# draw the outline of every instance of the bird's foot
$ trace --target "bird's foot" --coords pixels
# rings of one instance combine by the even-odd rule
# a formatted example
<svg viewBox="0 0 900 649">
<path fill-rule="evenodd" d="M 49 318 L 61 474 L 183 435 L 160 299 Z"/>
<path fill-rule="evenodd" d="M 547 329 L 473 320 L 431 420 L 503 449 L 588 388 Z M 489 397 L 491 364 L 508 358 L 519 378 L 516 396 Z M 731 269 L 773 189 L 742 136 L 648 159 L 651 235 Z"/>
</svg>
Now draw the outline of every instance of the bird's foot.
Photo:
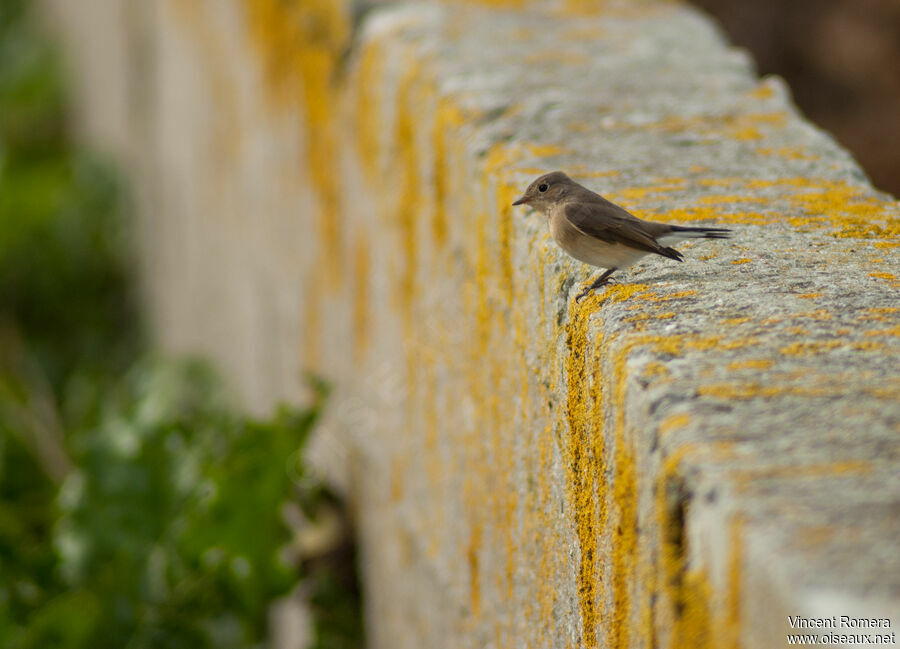
<svg viewBox="0 0 900 649">
<path fill-rule="evenodd" d="M 610 277 L 606 277 L 599 279 L 583 289 L 581 293 L 575 298 L 576 303 L 588 295 L 596 289 L 611 283 L 615 283 L 614 279 Z"/>
</svg>

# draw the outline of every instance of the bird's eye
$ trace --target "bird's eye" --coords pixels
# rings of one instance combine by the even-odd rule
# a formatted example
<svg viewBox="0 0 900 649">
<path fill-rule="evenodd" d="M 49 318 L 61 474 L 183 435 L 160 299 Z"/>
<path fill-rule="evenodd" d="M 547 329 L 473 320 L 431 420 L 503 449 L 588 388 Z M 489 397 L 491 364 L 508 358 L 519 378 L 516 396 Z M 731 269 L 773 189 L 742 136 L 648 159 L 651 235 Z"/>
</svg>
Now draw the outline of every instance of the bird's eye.
<svg viewBox="0 0 900 649">
<path fill-rule="evenodd" d="M 541 184 L 538 188 L 539 192 L 541 192 L 542 193 L 547 191 L 548 187 L 548 185 L 546 184 Z"/>
</svg>

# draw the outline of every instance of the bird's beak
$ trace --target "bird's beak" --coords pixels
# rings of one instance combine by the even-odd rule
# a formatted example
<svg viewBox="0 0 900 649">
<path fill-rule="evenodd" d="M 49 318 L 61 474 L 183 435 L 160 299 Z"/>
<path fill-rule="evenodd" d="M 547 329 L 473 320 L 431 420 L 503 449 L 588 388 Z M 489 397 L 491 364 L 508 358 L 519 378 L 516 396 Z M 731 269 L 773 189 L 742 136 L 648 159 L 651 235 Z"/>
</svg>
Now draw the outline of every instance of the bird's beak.
<svg viewBox="0 0 900 649">
<path fill-rule="evenodd" d="M 524 195 L 516 199 L 512 204 L 513 206 L 517 206 L 523 204 L 524 204 L 528 201 Z"/>
</svg>

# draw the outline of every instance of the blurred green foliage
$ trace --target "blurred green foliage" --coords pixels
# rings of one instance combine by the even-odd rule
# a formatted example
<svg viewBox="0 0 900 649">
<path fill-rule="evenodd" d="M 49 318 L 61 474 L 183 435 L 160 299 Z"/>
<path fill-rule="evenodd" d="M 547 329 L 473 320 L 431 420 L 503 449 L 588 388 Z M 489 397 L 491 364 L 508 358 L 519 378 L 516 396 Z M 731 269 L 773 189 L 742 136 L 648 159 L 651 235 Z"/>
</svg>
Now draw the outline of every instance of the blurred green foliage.
<svg viewBox="0 0 900 649">
<path fill-rule="evenodd" d="M 72 376 L 74 369 L 104 373 L 121 371 L 134 355 L 140 339 L 132 292 L 133 283 L 126 257 L 124 202 L 113 173 L 73 145 L 65 127 L 63 94 L 59 60 L 53 48 L 35 33 L 23 11 L 28 6 L 20 0 L 0 0 L 0 191 L 0 318 L 8 323 L 14 317 L 53 389 L 64 394 L 63 378 Z"/>
<path fill-rule="evenodd" d="M 301 451 L 326 395 L 319 384 L 315 402 L 305 410 L 282 409 L 266 421 L 248 420 L 231 407 L 212 370 L 198 362 L 156 360 L 146 354 L 136 308 L 127 242 L 127 203 L 113 171 L 76 148 L 65 128 L 63 86 L 56 52 L 29 24 L 26 0 L 0 0 L 0 648 L 18 649 L 263 647 L 270 604 L 299 584 L 313 610 L 314 646 L 320 649 L 347 649 L 361 645 L 360 604 L 346 515 L 339 513 L 340 532 L 326 548 L 306 555 L 283 520 L 284 507 L 293 502 L 309 527 L 341 510 L 339 500 L 319 481 L 305 474 Z"/>
</svg>

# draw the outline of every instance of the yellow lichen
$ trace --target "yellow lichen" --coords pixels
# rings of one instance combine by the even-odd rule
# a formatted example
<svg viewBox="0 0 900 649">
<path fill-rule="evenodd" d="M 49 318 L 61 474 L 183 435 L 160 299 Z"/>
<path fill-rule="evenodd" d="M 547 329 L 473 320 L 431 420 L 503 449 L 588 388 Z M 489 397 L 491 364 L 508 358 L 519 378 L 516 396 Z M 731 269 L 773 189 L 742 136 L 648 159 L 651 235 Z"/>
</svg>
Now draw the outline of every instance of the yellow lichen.
<svg viewBox="0 0 900 649">
<path fill-rule="evenodd" d="M 448 175 L 447 146 L 448 134 L 451 134 L 465 122 L 465 116 L 459 108 L 448 100 L 444 99 L 440 101 L 436 114 L 433 132 L 434 160 L 434 215 L 432 225 L 432 233 L 438 246 L 443 245 L 447 237 L 447 218 L 446 213 L 447 207 Z"/>
<path fill-rule="evenodd" d="M 355 104 L 356 118 L 356 136 L 355 140 L 364 171 L 368 176 L 370 182 L 376 182 L 379 176 L 379 159 L 383 144 L 381 140 L 382 132 L 379 126 L 381 118 L 379 96 L 377 90 L 376 79 L 380 78 L 380 71 L 383 61 L 376 42 L 369 42 L 364 45 L 357 70 L 358 88 Z"/>
<path fill-rule="evenodd" d="M 727 400 L 747 400 L 757 398 L 767 398 L 784 395 L 789 395 L 809 397 L 819 397 L 830 396 L 836 393 L 835 389 L 822 386 L 776 385 L 757 382 L 739 383 L 723 383 L 701 386 L 697 392 L 702 396 L 709 396 Z"/>
<path fill-rule="evenodd" d="M 753 369 L 764 370 L 769 368 L 774 364 L 773 361 L 766 359 L 756 359 L 754 360 L 736 361 L 729 363 L 727 367 L 730 370 Z"/>
<path fill-rule="evenodd" d="M 770 82 L 762 81 L 752 90 L 748 93 L 751 98 L 763 100 L 773 98 L 775 93 L 773 87 Z"/>
<path fill-rule="evenodd" d="M 670 373 L 667 367 L 661 363 L 655 362 L 649 362 L 644 369 L 644 376 L 649 377 L 665 376 Z"/>
<path fill-rule="evenodd" d="M 768 466 L 756 468 L 736 470 L 732 472 L 735 478 L 747 488 L 752 488 L 753 484 L 762 479 L 793 478 L 813 478 L 852 474 L 869 474 L 873 469 L 872 462 L 864 460 L 843 460 L 834 462 L 802 465 Z"/>
<path fill-rule="evenodd" d="M 586 297 L 573 313 L 572 321 L 566 326 L 566 346 L 568 351 L 565 364 L 567 392 L 565 413 L 569 436 L 566 451 L 567 490 L 574 512 L 580 551 L 578 574 L 578 588 L 584 645 L 591 647 L 596 646 L 596 630 L 599 623 L 597 588 L 598 545 L 597 540 L 606 523 L 605 470 L 605 451 L 603 443 L 603 394 L 599 345 L 592 355 L 588 331 L 590 315 L 607 298 L 607 294 L 595 294 Z M 594 360 L 591 368 L 588 364 L 587 358 Z"/>
<path fill-rule="evenodd" d="M 689 414 L 685 413 L 676 413 L 665 418 L 661 423 L 659 429 L 660 434 L 664 434 L 669 432 L 678 428 L 682 428 L 690 422 L 691 418 Z"/>
<path fill-rule="evenodd" d="M 780 353 L 784 355 L 795 355 L 800 356 L 809 355 L 813 355 L 829 351 L 841 345 L 841 341 L 831 340 L 832 341 L 815 342 L 796 342 L 781 348 Z"/>
<path fill-rule="evenodd" d="M 322 246 L 322 266 L 328 270 L 324 277 L 330 282 L 339 282 L 343 275 L 343 252 L 340 223 L 340 195 L 338 159 L 338 129 L 335 119 L 338 89 L 334 83 L 337 67 L 349 40 L 351 22 L 349 9 L 344 1 L 319 0 L 285 3 L 280 0 L 244 0 L 251 33 L 263 60 L 265 78 L 270 95 L 279 103 L 291 105 L 301 104 L 305 114 L 306 161 L 310 174 L 310 184 L 318 198 L 318 223 Z"/>
<path fill-rule="evenodd" d="M 819 156 L 810 153 L 802 147 L 760 147 L 755 150 L 762 155 L 773 155 L 792 160 L 818 160 Z"/>
<path fill-rule="evenodd" d="M 788 317 L 793 318 L 807 318 L 819 321 L 827 321 L 832 319 L 832 314 L 825 309 L 819 309 L 811 312 L 802 312 L 790 314 Z"/>
<path fill-rule="evenodd" d="M 711 591 L 704 573 L 698 568 L 690 568 L 688 561 L 688 542 L 685 527 L 688 521 L 690 503 L 680 492 L 679 464 L 690 448 L 685 446 L 665 460 L 656 489 L 656 513 L 661 535 L 659 558 L 662 577 L 661 599 L 657 613 L 659 623 L 670 630 L 667 646 L 673 649 L 706 649 L 711 646 Z"/>
<path fill-rule="evenodd" d="M 866 331 L 863 335 L 869 337 L 882 336 L 900 336 L 900 325 L 894 327 L 889 329 L 875 330 Z"/>
<path fill-rule="evenodd" d="M 392 166 L 391 176 L 395 178 L 395 194 L 398 198 L 393 216 L 400 233 L 403 265 L 396 286 L 399 304 L 407 327 L 411 327 L 413 302 L 416 290 L 416 279 L 418 256 L 417 234 L 421 186 L 417 155 L 416 128 L 417 121 L 415 111 L 421 97 L 419 71 L 416 66 L 411 66 L 401 81 L 397 98 L 397 114 L 394 136 L 396 151 Z"/>
</svg>

